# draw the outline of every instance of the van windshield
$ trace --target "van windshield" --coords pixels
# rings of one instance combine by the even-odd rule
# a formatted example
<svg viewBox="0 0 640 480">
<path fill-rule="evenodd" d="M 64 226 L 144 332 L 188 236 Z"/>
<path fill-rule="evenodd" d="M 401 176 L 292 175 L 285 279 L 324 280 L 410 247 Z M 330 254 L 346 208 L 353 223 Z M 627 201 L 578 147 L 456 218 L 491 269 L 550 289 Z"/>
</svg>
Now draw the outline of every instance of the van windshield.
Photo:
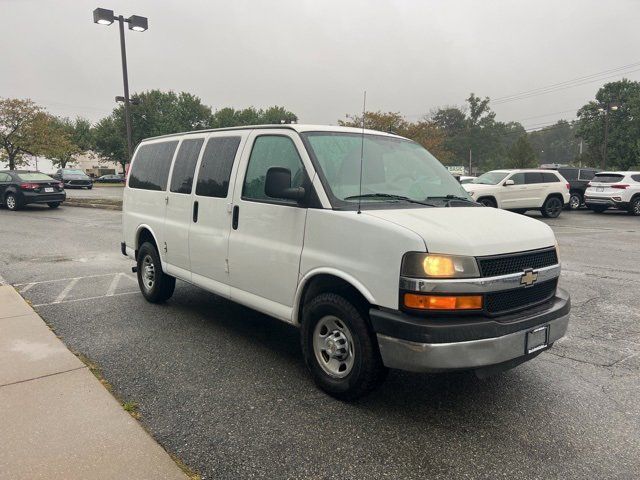
<svg viewBox="0 0 640 480">
<path fill-rule="evenodd" d="M 404 200 L 418 203 L 423 202 L 433 205 L 429 199 L 458 198 L 471 200 L 468 194 L 460 184 L 436 158 L 420 145 L 409 140 L 380 135 L 351 133 L 335 132 L 309 132 L 301 134 L 322 172 L 323 182 L 333 198 L 333 202 L 343 206 L 358 203 L 384 202 L 393 203 Z M 362 151 L 362 188 L 360 192 L 361 158 Z"/>
<path fill-rule="evenodd" d="M 481 184 L 496 185 L 500 182 L 507 176 L 509 172 L 490 171 L 484 174 L 473 180 L 471 183 L 477 184 Z"/>
</svg>

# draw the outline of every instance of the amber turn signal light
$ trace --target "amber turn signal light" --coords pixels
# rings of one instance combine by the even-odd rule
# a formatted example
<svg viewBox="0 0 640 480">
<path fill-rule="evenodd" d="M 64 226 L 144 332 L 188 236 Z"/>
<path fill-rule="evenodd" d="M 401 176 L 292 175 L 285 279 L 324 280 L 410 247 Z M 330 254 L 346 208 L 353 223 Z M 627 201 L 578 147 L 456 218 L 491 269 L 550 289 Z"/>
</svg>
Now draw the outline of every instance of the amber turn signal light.
<svg viewBox="0 0 640 480">
<path fill-rule="evenodd" d="M 475 310 L 482 309 L 482 296 L 446 296 L 424 295 L 409 293 L 404 293 L 404 305 L 408 308 L 423 310 Z"/>
</svg>

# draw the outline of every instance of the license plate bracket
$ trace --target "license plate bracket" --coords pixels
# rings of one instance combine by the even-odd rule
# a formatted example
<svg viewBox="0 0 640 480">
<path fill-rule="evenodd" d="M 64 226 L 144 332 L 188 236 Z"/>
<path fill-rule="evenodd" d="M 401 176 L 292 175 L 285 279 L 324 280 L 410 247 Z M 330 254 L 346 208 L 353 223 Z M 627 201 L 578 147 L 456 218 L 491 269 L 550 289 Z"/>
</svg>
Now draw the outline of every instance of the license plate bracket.
<svg viewBox="0 0 640 480">
<path fill-rule="evenodd" d="M 602 192 L 604 191 L 604 187 L 596 187 L 596 192 Z"/>
<path fill-rule="evenodd" d="M 545 325 L 536 328 L 527 332 L 526 337 L 525 354 L 529 354 L 537 351 L 547 347 L 549 342 L 549 325 Z"/>
<path fill-rule="evenodd" d="M 47 193 L 53 193 L 54 191 L 53 187 L 47 187 L 43 190 Z"/>
</svg>

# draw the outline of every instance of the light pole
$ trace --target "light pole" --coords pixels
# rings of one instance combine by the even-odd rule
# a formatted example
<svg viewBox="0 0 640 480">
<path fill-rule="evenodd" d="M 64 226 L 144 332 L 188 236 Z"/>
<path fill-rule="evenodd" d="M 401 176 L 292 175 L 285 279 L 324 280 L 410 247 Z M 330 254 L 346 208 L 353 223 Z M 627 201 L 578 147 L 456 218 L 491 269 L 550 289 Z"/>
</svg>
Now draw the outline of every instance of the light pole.
<svg viewBox="0 0 640 480">
<path fill-rule="evenodd" d="M 605 114 L 605 122 L 604 141 L 602 158 L 601 167 L 602 171 L 606 169 L 607 155 L 608 133 L 609 121 L 609 115 L 610 111 L 614 111 L 618 110 L 619 106 L 617 103 L 611 102 L 605 103 L 607 104 L 602 104 L 598 107 L 598 111 Z"/>
<path fill-rule="evenodd" d="M 148 30 L 148 18 L 135 15 L 125 19 L 122 15 L 116 16 L 112 10 L 102 8 L 98 8 L 93 11 L 93 17 L 94 23 L 104 25 L 110 25 L 117 20 L 119 24 L 119 28 L 121 51 L 123 77 L 124 91 L 124 98 L 122 99 L 124 103 L 128 158 L 127 161 L 131 161 L 132 151 L 131 128 L 131 122 L 129 106 L 132 102 L 129 96 L 129 90 L 124 29 L 124 22 L 128 23 L 128 29 L 141 32 Z M 116 97 L 117 101 L 123 97 Z"/>
</svg>

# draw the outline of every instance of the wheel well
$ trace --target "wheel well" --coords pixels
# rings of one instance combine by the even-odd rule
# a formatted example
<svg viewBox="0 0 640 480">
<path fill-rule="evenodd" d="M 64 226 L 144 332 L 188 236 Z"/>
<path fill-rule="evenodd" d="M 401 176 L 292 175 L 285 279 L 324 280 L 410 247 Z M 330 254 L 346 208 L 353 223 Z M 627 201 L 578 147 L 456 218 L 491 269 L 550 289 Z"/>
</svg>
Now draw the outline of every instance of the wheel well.
<svg viewBox="0 0 640 480">
<path fill-rule="evenodd" d="M 136 245 L 135 253 L 137 258 L 137 253 L 143 243 L 147 242 L 152 243 L 155 247 L 157 251 L 158 249 L 157 244 L 153 235 L 147 228 L 143 228 L 139 233 Z"/>
<path fill-rule="evenodd" d="M 309 280 L 305 286 L 301 295 L 298 310 L 298 323 L 301 323 L 306 303 L 311 299 L 322 293 L 334 293 L 342 296 L 353 303 L 356 308 L 358 308 L 365 318 L 368 318 L 368 311 L 370 304 L 358 289 L 342 278 L 328 274 L 319 274 Z"/>
<path fill-rule="evenodd" d="M 483 199 L 488 199 L 492 201 L 497 205 L 498 203 L 495 197 L 491 195 L 486 195 L 478 197 L 477 202 L 479 202 Z"/>
<path fill-rule="evenodd" d="M 543 206 L 545 202 L 546 203 L 547 200 L 554 197 L 559 199 L 564 206 L 564 199 L 561 193 L 551 193 L 546 197 L 544 203 L 543 201 Z"/>
</svg>

